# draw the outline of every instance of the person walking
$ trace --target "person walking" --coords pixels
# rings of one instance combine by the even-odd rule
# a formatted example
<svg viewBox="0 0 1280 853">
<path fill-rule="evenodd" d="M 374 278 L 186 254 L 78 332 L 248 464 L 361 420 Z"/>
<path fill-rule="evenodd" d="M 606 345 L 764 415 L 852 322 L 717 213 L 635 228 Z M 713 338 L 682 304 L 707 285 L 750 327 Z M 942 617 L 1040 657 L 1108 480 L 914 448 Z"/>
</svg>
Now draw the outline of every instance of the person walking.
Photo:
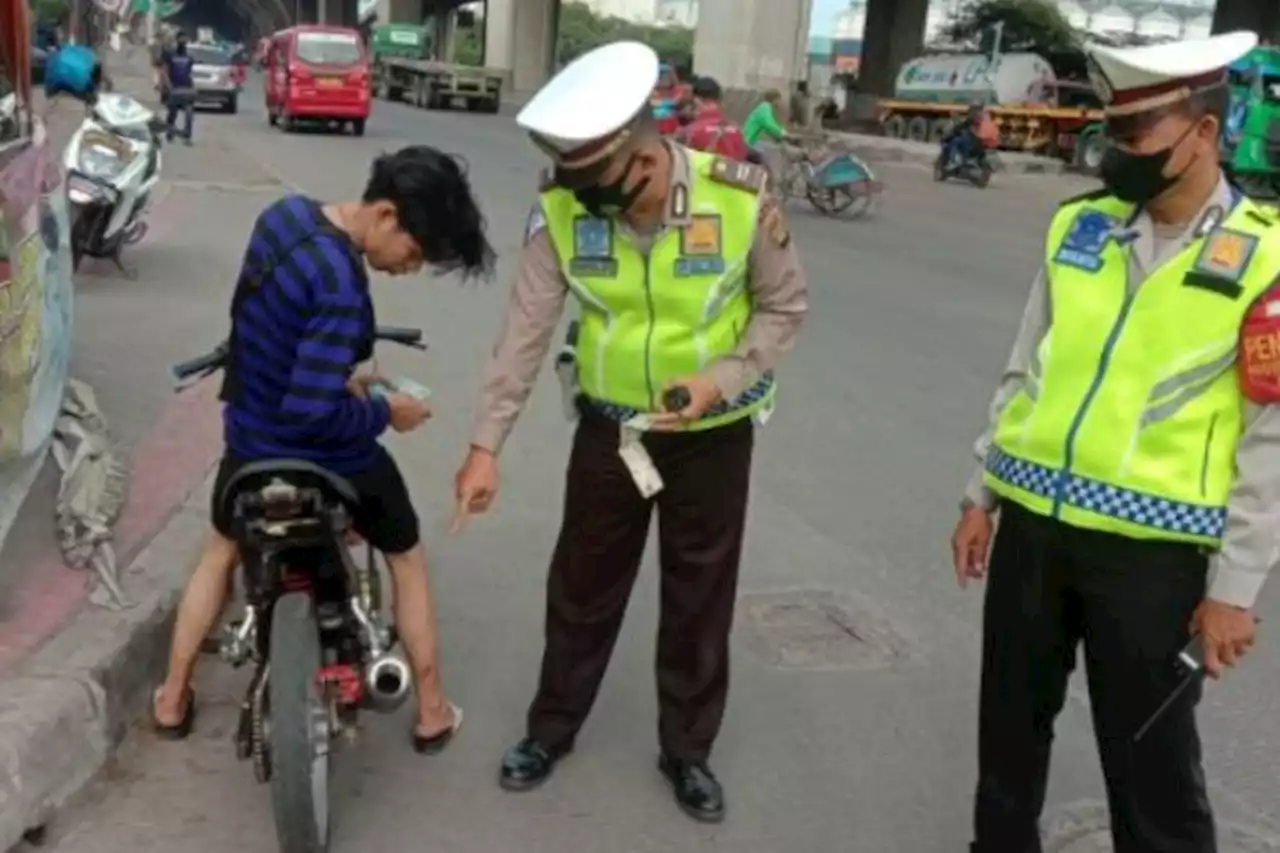
<svg viewBox="0 0 1280 853">
<path fill-rule="evenodd" d="M 1104 100 L 1111 146 L 1100 168 L 1104 188 L 1064 202 L 1048 226 L 1043 269 L 1032 289 L 1010 360 L 993 401 L 991 423 L 975 445 L 981 462 L 968 487 L 952 545 L 959 584 L 986 577 L 977 778 L 973 853 L 1037 853 L 1054 722 L 1065 701 L 1068 679 L 1082 645 L 1116 853 L 1215 853 L 1217 847 L 1194 712 L 1200 685 L 1185 693 L 1139 740 L 1134 736 L 1179 683 L 1174 663 L 1194 635 L 1203 647 L 1206 672 L 1215 678 L 1237 663 L 1255 641 L 1253 606 L 1280 545 L 1280 304 L 1280 219 L 1236 191 L 1219 170 L 1218 141 L 1228 100 L 1226 67 L 1257 44 L 1253 33 L 1233 33 L 1174 44 L 1126 49 L 1089 48 L 1091 75 Z M 992 518 L 998 512 L 1000 524 L 992 545 Z"/>
<path fill-rule="evenodd" d="M 193 72 L 194 60 L 188 53 L 186 34 L 180 30 L 175 35 L 173 47 L 162 51 L 157 69 L 159 73 L 161 98 L 167 113 L 166 123 L 168 140 L 172 142 L 176 135 L 180 135 L 187 146 L 193 143 L 193 131 L 195 96 Z M 177 129 L 177 118 L 181 114 L 184 120 L 182 130 Z"/>
<path fill-rule="evenodd" d="M 526 736 L 502 758 L 500 783 L 509 790 L 526 790 L 543 783 L 570 749 L 597 696 L 640 564 L 654 511 L 658 512 L 662 593 L 657 658 L 659 765 L 683 810 L 699 821 L 720 821 L 725 811 L 723 788 L 707 764 L 726 707 L 730 632 L 745 524 L 755 421 L 764 421 L 775 403 L 775 371 L 794 340 L 808 307 L 806 280 L 780 208 L 764 193 L 765 173 L 758 167 L 688 150 L 662 137 L 646 103 L 660 72 L 658 56 L 645 44 L 621 42 L 600 47 L 566 67 L 525 106 L 516 121 L 555 165 L 531 214 L 503 329 L 488 367 L 470 450 L 456 477 L 457 523 L 489 508 L 498 490 L 498 456 L 535 382 L 570 293 L 581 307 L 581 319 L 560 365 L 572 364 L 577 377 L 565 382 L 580 416 L 567 469 L 562 526 L 549 569 L 544 650 L 537 691 L 527 715 Z"/>
</svg>

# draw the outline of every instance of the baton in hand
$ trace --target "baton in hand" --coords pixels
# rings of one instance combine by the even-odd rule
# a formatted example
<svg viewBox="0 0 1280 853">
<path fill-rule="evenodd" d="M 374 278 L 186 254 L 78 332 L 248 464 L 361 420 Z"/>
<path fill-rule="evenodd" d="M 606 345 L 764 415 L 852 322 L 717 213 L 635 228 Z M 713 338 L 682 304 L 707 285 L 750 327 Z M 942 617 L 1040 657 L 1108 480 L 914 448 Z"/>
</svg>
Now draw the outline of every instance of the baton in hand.
<svg viewBox="0 0 1280 853">
<path fill-rule="evenodd" d="M 669 412 L 681 412 L 691 404 L 692 400 L 692 396 L 688 389 L 682 386 L 675 386 L 668 389 L 664 394 L 662 400 L 665 409 Z"/>
<path fill-rule="evenodd" d="M 1139 743 L 1149 731 L 1168 711 L 1185 691 L 1194 684 L 1202 681 L 1205 676 L 1205 649 L 1202 637 L 1196 634 L 1178 654 L 1176 666 L 1182 673 L 1180 680 L 1151 716 L 1146 720 L 1133 736 L 1133 743 Z"/>
</svg>

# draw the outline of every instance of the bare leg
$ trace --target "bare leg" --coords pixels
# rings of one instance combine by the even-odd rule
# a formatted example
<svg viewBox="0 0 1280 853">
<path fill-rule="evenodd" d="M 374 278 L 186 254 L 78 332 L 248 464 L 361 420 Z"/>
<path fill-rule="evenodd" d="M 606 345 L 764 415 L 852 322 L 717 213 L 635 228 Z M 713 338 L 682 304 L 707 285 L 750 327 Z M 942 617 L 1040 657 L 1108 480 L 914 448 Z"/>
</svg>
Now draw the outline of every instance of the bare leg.
<svg viewBox="0 0 1280 853">
<path fill-rule="evenodd" d="M 155 712 L 156 721 L 163 725 L 176 725 L 182 721 L 188 699 L 188 689 L 203 642 L 210 633 L 223 610 L 232 586 L 233 572 L 239 560 L 236 543 L 212 531 L 199 562 L 185 590 L 178 610 L 173 633 L 168 674 L 156 697 Z"/>
<path fill-rule="evenodd" d="M 438 659 L 437 626 L 429 587 L 425 551 L 421 544 L 409 551 L 386 556 L 393 584 L 395 624 L 417 684 L 418 706 L 417 734 L 429 737 L 447 731 L 455 724 L 453 713 L 441 689 Z"/>
</svg>

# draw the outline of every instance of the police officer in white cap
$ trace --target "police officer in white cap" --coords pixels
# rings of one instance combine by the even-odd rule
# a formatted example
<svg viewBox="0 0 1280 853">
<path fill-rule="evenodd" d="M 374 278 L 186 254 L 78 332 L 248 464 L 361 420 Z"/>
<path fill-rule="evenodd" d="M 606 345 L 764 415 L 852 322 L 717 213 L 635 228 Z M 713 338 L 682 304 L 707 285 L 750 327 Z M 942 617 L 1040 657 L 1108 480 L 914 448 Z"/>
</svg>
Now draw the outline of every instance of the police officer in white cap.
<svg viewBox="0 0 1280 853">
<path fill-rule="evenodd" d="M 576 362 L 578 422 L 566 478 L 563 522 L 549 571 L 543 664 L 524 739 L 506 753 L 500 770 L 503 788 L 523 791 L 544 782 L 573 743 L 597 695 L 642 557 L 655 507 L 660 521 L 661 615 L 657 646 L 660 766 L 684 812 L 701 821 L 716 822 L 724 815 L 724 792 L 706 763 L 724 712 L 728 683 L 728 647 L 745 521 L 754 426 L 773 409 L 775 371 L 807 312 L 807 287 L 780 209 L 763 192 L 766 176 L 762 169 L 683 148 L 660 138 L 649 110 L 648 99 L 659 74 L 658 56 L 642 43 L 622 42 L 598 48 L 562 70 L 524 109 L 516 120 L 555 164 L 533 209 L 503 330 L 488 368 L 470 451 L 456 479 L 459 521 L 487 509 L 497 491 L 497 455 L 530 393 L 570 294 L 581 310 L 567 363 Z"/>
<path fill-rule="evenodd" d="M 974 853 L 1036 853 L 1055 719 L 1062 708 L 1078 648 L 1082 644 L 1117 853 L 1213 853 L 1217 848 L 1194 713 L 1199 682 L 1137 739 L 1144 723 L 1180 683 L 1175 661 L 1197 636 L 1210 676 L 1236 664 L 1255 641 L 1253 606 L 1278 550 L 1280 493 L 1280 221 L 1231 187 L 1218 166 L 1218 140 L 1227 103 L 1226 68 L 1258 42 L 1253 33 L 1233 33 L 1196 41 L 1129 49 L 1089 48 L 1093 80 L 1104 100 L 1111 144 L 1102 166 L 1103 189 L 1064 202 L 1050 223 L 1043 259 L 1008 366 L 993 402 L 991 423 L 975 447 L 981 462 L 968 488 L 952 547 L 959 582 L 987 577 Z M 994 512 L 1001 522 L 988 556 Z"/>
</svg>

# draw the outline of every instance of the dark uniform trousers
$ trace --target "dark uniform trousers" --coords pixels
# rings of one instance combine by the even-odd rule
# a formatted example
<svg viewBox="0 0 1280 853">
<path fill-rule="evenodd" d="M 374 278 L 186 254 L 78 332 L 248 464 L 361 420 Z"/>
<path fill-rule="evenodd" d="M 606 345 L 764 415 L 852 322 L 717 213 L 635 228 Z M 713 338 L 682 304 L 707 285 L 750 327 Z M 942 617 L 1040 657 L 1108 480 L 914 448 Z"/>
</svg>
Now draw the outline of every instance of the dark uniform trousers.
<svg viewBox="0 0 1280 853">
<path fill-rule="evenodd" d="M 974 853 L 1041 853 L 1037 824 L 1044 804 L 1054 723 L 1065 702 L 1068 680 L 1083 642 L 1092 716 L 1105 779 L 1115 853 L 1215 853 L 1216 843 L 1194 713 L 1201 691 L 1193 688 L 1135 745 L 1132 736 L 1179 682 L 1174 660 L 1189 638 L 1189 622 L 1206 589 L 1207 557 L 1193 545 L 1138 540 L 1075 528 L 1005 502 L 991 556 L 985 607 Z"/>
<path fill-rule="evenodd" d="M 660 746 L 672 759 L 705 760 L 721 725 L 728 690 L 728 648 L 746 515 L 754 430 L 750 418 L 706 431 L 644 435 L 643 442 L 666 486 L 652 499 L 643 498 L 619 454 L 619 425 L 588 414 L 578 423 L 567 472 L 562 526 L 549 570 L 546 601 L 545 647 L 538 692 L 528 712 L 528 735 L 548 747 L 568 750 L 592 707 L 613 650 L 643 554 L 655 504 L 658 513 L 661 578 L 660 613 L 656 659 Z"/>
</svg>

